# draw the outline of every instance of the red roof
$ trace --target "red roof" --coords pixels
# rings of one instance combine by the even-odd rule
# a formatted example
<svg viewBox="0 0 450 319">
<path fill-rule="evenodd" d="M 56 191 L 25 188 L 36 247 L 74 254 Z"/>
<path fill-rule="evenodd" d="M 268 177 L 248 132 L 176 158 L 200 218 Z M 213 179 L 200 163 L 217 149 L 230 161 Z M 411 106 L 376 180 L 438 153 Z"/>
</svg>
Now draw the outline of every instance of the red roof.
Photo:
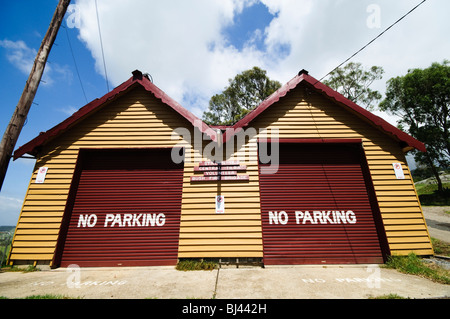
<svg viewBox="0 0 450 319">
<path fill-rule="evenodd" d="M 299 74 L 275 92 L 265 100 L 257 107 L 249 113 L 242 119 L 232 126 L 233 130 L 229 130 L 229 135 L 226 131 L 223 140 L 225 142 L 235 133 L 249 125 L 257 116 L 277 102 L 289 92 L 302 83 L 306 85 L 327 97 L 332 99 L 341 105 L 356 113 L 359 117 L 364 119 L 370 124 L 393 137 L 411 148 L 415 148 L 420 151 L 425 152 L 426 150 L 425 145 L 411 136 L 392 125 L 380 117 L 373 114 L 322 83 L 317 80 L 308 74 L 306 71 L 302 70 Z"/>
<path fill-rule="evenodd" d="M 84 118 L 103 105 L 103 104 L 116 98 L 123 92 L 135 85 L 140 85 L 146 90 L 154 94 L 154 96 L 169 106 L 189 121 L 193 126 L 198 128 L 202 133 L 206 133 L 212 140 L 216 140 L 216 132 L 193 114 L 184 108 L 155 85 L 145 76 L 138 70 L 135 70 L 132 77 L 99 99 L 94 100 L 81 108 L 71 116 L 59 124 L 47 131 L 42 133 L 31 141 L 20 147 L 14 152 L 14 160 L 27 153 L 32 154 L 35 149 L 75 125 L 79 120 Z"/>
<path fill-rule="evenodd" d="M 38 147 L 72 127 L 82 119 L 88 116 L 103 104 L 116 98 L 123 92 L 135 85 L 140 85 L 189 121 L 195 127 L 215 141 L 217 132 L 213 129 L 220 129 L 225 131 L 223 138 L 224 143 L 237 132 L 249 125 L 250 122 L 260 114 L 278 101 L 301 83 L 305 84 L 352 111 L 372 125 L 408 146 L 424 152 L 426 149 L 424 144 L 375 115 L 346 98 L 342 95 L 308 75 L 306 71 L 302 71 L 295 77 L 270 96 L 257 107 L 234 125 L 232 126 L 209 126 L 190 112 L 184 108 L 156 86 L 145 76 L 139 71 L 135 70 L 132 77 L 99 99 L 94 100 L 81 108 L 71 116 L 59 124 L 20 147 L 14 153 L 14 160 L 25 154 L 33 154 L 37 147 Z M 225 130 L 231 128 L 234 130 Z"/>
</svg>

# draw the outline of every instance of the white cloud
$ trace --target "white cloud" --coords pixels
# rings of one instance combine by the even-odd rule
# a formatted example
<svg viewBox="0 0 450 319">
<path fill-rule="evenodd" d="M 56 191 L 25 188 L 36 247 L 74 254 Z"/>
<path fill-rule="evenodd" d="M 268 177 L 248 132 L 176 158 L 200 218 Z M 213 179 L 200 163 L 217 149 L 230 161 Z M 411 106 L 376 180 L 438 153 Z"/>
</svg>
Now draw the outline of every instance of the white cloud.
<svg viewBox="0 0 450 319">
<path fill-rule="evenodd" d="M 363 46 L 415 5 L 407 0 L 390 1 L 382 0 L 373 1 L 333 0 L 314 1 L 310 0 L 260 0 L 274 17 L 266 28 L 251 35 L 241 51 L 237 49 L 223 36 L 223 29 L 232 25 L 235 17 L 247 6 L 254 5 L 258 0 L 183 0 L 161 1 L 136 0 L 130 1 L 115 0 L 105 1 L 98 1 L 103 42 L 109 79 L 114 86 L 129 78 L 133 69 L 151 73 L 155 83 L 168 94 L 199 116 L 207 106 L 209 98 L 223 89 L 234 75 L 256 65 L 266 69 L 269 76 L 284 83 L 291 79 L 301 69 L 307 69 L 313 77 L 320 78 Z M 441 62 L 450 51 L 450 42 L 446 40 L 449 23 L 446 14 L 450 9 L 450 3 L 446 0 L 436 0 L 426 3 L 351 60 L 367 66 L 382 65 L 386 71 L 384 79 L 375 84 L 375 88 L 384 91 L 386 81 L 391 77 L 404 74 L 410 67 L 426 67 L 435 61 Z M 85 43 L 95 59 L 97 72 L 103 75 L 103 68 L 94 2 L 89 0 L 77 0 L 76 4 L 81 16 L 79 39 Z M 380 28 L 372 28 L 366 23 L 370 13 L 366 10 L 370 4 L 376 4 L 380 10 Z M 263 39 L 267 50 L 261 51 L 254 44 L 257 39 Z"/>
<path fill-rule="evenodd" d="M 261 65 L 262 53 L 249 48 L 239 51 L 228 43 L 222 34 L 222 29 L 233 22 L 233 17 L 255 1 L 222 0 L 168 1 L 138 1 L 127 2 L 115 0 L 111 1 L 97 1 L 107 70 L 109 81 L 115 86 L 131 76 L 131 70 L 138 69 L 151 74 L 155 84 L 186 107 L 196 110 L 198 116 L 206 105 L 210 96 L 222 90 L 229 79 L 239 72 L 255 65 Z M 75 3 L 81 15 L 79 31 L 79 39 L 85 43 L 95 59 L 97 72 L 104 75 L 103 64 L 95 11 L 95 2 L 88 0 L 80 0 Z M 202 101 L 203 105 L 184 105 L 195 94 L 197 101 Z"/>
<path fill-rule="evenodd" d="M 78 111 L 78 108 L 71 106 L 65 106 L 67 107 L 58 108 L 57 110 L 69 116 L 70 116 L 77 111 Z"/>
<path fill-rule="evenodd" d="M 21 209 L 23 200 L 16 198 L 8 196 L 2 195 L 0 195 L 0 214 L 2 217 L 2 221 L 0 225 L 15 225 Z"/>
<path fill-rule="evenodd" d="M 7 56 L 8 61 L 18 68 L 21 71 L 26 74 L 30 74 L 29 73 L 33 65 L 34 59 L 37 53 L 37 51 L 27 46 L 24 41 L 18 40 L 20 41 L 11 41 L 6 39 L 4 40 L 0 40 L 0 46 L 4 48 L 8 51 Z"/>
<path fill-rule="evenodd" d="M 13 197 L 3 196 L 5 195 L 0 195 L 0 200 L 2 204 L 3 205 L 0 205 L 1 208 L 6 210 L 9 209 L 20 209 L 22 204 L 22 200 Z"/>
<path fill-rule="evenodd" d="M 290 54 L 278 64 L 272 73 L 284 82 L 293 76 L 295 72 L 303 68 L 307 69 L 311 75 L 319 79 L 360 49 L 420 2 L 404 0 L 395 1 L 381 0 L 371 0 L 355 1 L 351 0 L 291 1 L 262 0 L 277 16 L 266 30 L 266 41 L 274 45 L 285 43 L 290 45 Z M 385 93 L 387 79 L 403 75 L 411 68 L 426 68 L 433 62 L 440 62 L 449 57 L 450 47 L 447 32 L 450 26 L 447 14 L 450 10 L 450 2 L 443 0 L 426 2 L 418 8 L 357 55 L 350 60 L 354 62 L 360 62 L 367 67 L 374 65 L 382 66 L 385 71 L 383 79 L 374 83 L 373 88 Z M 367 21 L 373 11 L 367 10 L 370 5 L 376 5 L 379 10 L 379 28 L 371 28 Z M 375 114 L 395 125 L 398 118 L 377 110 Z"/>
<path fill-rule="evenodd" d="M 9 62 L 27 76 L 30 74 L 32 68 L 38 51 L 33 48 L 28 47 L 26 43 L 23 40 L 13 41 L 6 39 L 0 41 L 0 47 L 6 48 L 6 56 Z M 72 73 L 67 65 L 63 66 L 56 63 L 49 63 L 48 60 L 42 77 L 42 86 L 49 86 L 53 84 L 55 80 L 61 81 L 62 80 L 71 82 L 73 77 Z"/>
<path fill-rule="evenodd" d="M 307 26 L 305 19 L 310 16 L 313 5 L 313 0 L 289 0 L 285 1 L 267 0 L 261 0 L 268 8 L 270 13 L 276 16 L 265 30 L 267 36 L 265 41 L 269 51 L 276 51 L 278 46 L 285 44 L 292 46 L 296 46 L 296 43 L 301 43 L 301 40 L 304 35 L 304 31 Z"/>
<path fill-rule="evenodd" d="M 278 6 L 279 13 L 266 31 L 268 34 L 267 41 L 271 40 L 275 44 L 283 41 L 291 45 L 291 53 L 281 62 L 280 70 L 294 70 L 304 68 L 309 70 L 311 75 L 319 79 L 374 38 L 418 3 L 405 0 L 394 1 L 380 0 L 374 0 L 355 1 L 351 0 L 295 1 L 296 4 L 288 5 L 287 1 L 261 0 L 268 3 L 273 1 L 277 3 L 272 11 Z M 365 66 L 380 65 L 384 67 L 386 73 L 383 81 L 379 82 L 381 88 L 385 88 L 385 82 L 391 77 L 405 74 L 410 67 L 426 67 L 435 61 L 440 61 L 447 56 L 450 51 L 450 45 L 446 34 L 450 24 L 445 13 L 450 11 L 450 3 L 444 0 L 428 1 L 397 24 L 351 60 L 362 62 Z M 371 13 L 366 11 L 371 4 L 376 4 L 379 8 L 380 28 L 371 28 L 366 22 Z"/>
</svg>

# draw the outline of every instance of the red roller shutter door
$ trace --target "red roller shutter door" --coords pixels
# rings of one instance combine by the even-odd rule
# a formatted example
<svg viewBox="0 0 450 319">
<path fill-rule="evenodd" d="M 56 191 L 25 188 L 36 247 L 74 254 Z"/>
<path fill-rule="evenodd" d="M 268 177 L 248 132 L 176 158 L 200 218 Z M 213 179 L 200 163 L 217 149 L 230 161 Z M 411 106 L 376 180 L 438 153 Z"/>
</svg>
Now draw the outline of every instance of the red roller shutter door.
<svg viewBox="0 0 450 319">
<path fill-rule="evenodd" d="M 170 149 L 129 149 L 121 150 L 81 151 L 66 211 L 66 234 L 60 238 L 61 266 L 76 264 L 80 266 L 132 266 L 155 265 L 175 265 L 177 261 L 182 191 L 183 164 L 174 164 L 170 157 Z"/>
<path fill-rule="evenodd" d="M 280 166 L 276 174 L 261 174 L 264 164 L 260 163 L 260 183 L 264 254 L 264 264 L 276 264 L 375 263 L 383 263 L 383 257 L 379 233 L 375 222 L 378 218 L 377 207 L 370 193 L 372 185 L 367 171 L 362 164 L 361 144 L 304 144 L 280 143 Z"/>
</svg>

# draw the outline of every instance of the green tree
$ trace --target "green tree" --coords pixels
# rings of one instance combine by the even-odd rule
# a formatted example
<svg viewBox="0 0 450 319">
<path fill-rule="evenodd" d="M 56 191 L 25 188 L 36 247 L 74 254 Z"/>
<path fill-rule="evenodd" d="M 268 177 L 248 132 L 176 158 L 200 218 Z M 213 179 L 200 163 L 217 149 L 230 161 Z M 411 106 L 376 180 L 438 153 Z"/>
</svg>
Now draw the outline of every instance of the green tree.
<svg viewBox="0 0 450 319">
<path fill-rule="evenodd" d="M 350 62 L 342 68 L 338 68 L 330 73 L 330 79 L 323 82 L 326 85 L 337 91 L 352 101 L 370 110 L 374 108 L 373 103 L 379 101 L 382 97 L 381 93 L 368 87 L 376 80 L 380 80 L 384 71 L 382 67 L 378 66 L 373 66 L 368 70 L 364 70 L 361 63 Z"/>
<path fill-rule="evenodd" d="M 419 152 L 415 152 L 415 159 L 421 164 L 426 165 L 430 168 L 438 183 L 438 187 L 439 191 L 443 191 L 442 183 L 439 176 L 437 166 L 446 167 L 450 164 L 450 140 L 449 129 L 450 119 L 449 115 L 450 97 L 450 61 L 446 60 L 441 64 L 435 62 L 429 67 L 425 69 L 410 69 L 406 75 L 397 77 L 390 79 L 387 83 L 386 99 L 381 102 L 380 109 L 391 113 L 400 117 L 399 125 L 413 136 L 424 143 L 427 148 L 427 152 L 423 153 Z"/>
<path fill-rule="evenodd" d="M 254 66 L 252 69 L 243 72 L 235 76 L 234 79 L 229 79 L 229 84 L 222 93 L 214 95 L 210 100 L 208 110 L 204 112 L 202 120 L 211 125 L 229 125 L 238 121 L 257 106 L 270 95 L 282 86 L 278 81 L 270 80 L 266 75 L 266 71 Z"/>
</svg>

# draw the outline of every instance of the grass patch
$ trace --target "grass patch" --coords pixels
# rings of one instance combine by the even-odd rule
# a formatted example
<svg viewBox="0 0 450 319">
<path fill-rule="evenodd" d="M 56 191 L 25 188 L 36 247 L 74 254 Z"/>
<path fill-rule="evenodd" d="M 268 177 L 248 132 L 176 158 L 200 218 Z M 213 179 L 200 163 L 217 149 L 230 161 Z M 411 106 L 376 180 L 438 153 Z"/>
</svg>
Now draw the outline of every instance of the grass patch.
<svg viewBox="0 0 450 319">
<path fill-rule="evenodd" d="M 391 294 L 384 295 L 373 297 L 369 297 L 369 299 L 410 299 L 408 298 L 407 298 L 400 296 L 399 295 L 394 293 L 389 293 Z"/>
<path fill-rule="evenodd" d="M 8 226 L 0 226 L 0 253 L 1 265 L 2 267 L 6 265 L 7 259 L 11 248 L 11 244 L 13 235 L 12 231 L 15 227 Z"/>
<path fill-rule="evenodd" d="M 41 271 L 37 267 L 32 265 L 28 265 L 26 268 L 22 267 L 14 266 L 5 266 L 1 268 L 1 271 L 4 272 L 23 272 L 25 273 L 30 272 Z"/>
<path fill-rule="evenodd" d="M 445 256 L 450 257 L 450 244 L 446 242 L 444 242 L 435 238 L 431 237 L 431 239 L 433 247 L 435 254 Z"/>
<path fill-rule="evenodd" d="M 420 184 L 415 184 L 415 185 L 421 204 L 427 206 L 450 206 L 450 183 L 443 183 L 444 192 L 438 192 L 438 188 L 436 183 L 428 183 Z"/>
<path fill-rule="evenodd" d="M 73 299 L 73 298 L 61 295 L 46 294 L 44 295 L 34 295 L 28 296 L 22 299 Z"/>
<path fill-rule="evenodd" d="M 22 298 L 12 298 L 15 299 L 81 299 L 79 298 L 75 298 L 69 297 L 62 295 L 47 294 L 43 295 L 33 295 Z M 0 296 L 0 299 L 11 299 L 11 298 Z"/>
<path fill-rule="evenodd" d="M 437 191 L 438 187 L 436 182 L 434 181 L 435 182 L 423 183 L 416 183 L 415 185 L 418 195 L 429 194 L 431 194 Z M 443 188 L 446 189 L 450 188 L 450 183 L 443 182 Z"/>
<path fill-rule="evenodd" d="M 206 270 L 212 270 L 218 267 L 217 263 L 210 261 L 191 259 L 183 259 L 178 262 L 176 268 L 177 270 L 184 271 Z"/>
<path fill-rule="evenodd" d="M 435 282 L 446 284 L 450 284 L 450 271 L 432 264 L 428 265 L 423 262 L 418 256 L 411 252 L 408 256 L 390 256 L 388 260 L 385 265 L 385 267 L 395 269 L 403 273 L 416 275 L 427 278 Z"/>
</svg>

